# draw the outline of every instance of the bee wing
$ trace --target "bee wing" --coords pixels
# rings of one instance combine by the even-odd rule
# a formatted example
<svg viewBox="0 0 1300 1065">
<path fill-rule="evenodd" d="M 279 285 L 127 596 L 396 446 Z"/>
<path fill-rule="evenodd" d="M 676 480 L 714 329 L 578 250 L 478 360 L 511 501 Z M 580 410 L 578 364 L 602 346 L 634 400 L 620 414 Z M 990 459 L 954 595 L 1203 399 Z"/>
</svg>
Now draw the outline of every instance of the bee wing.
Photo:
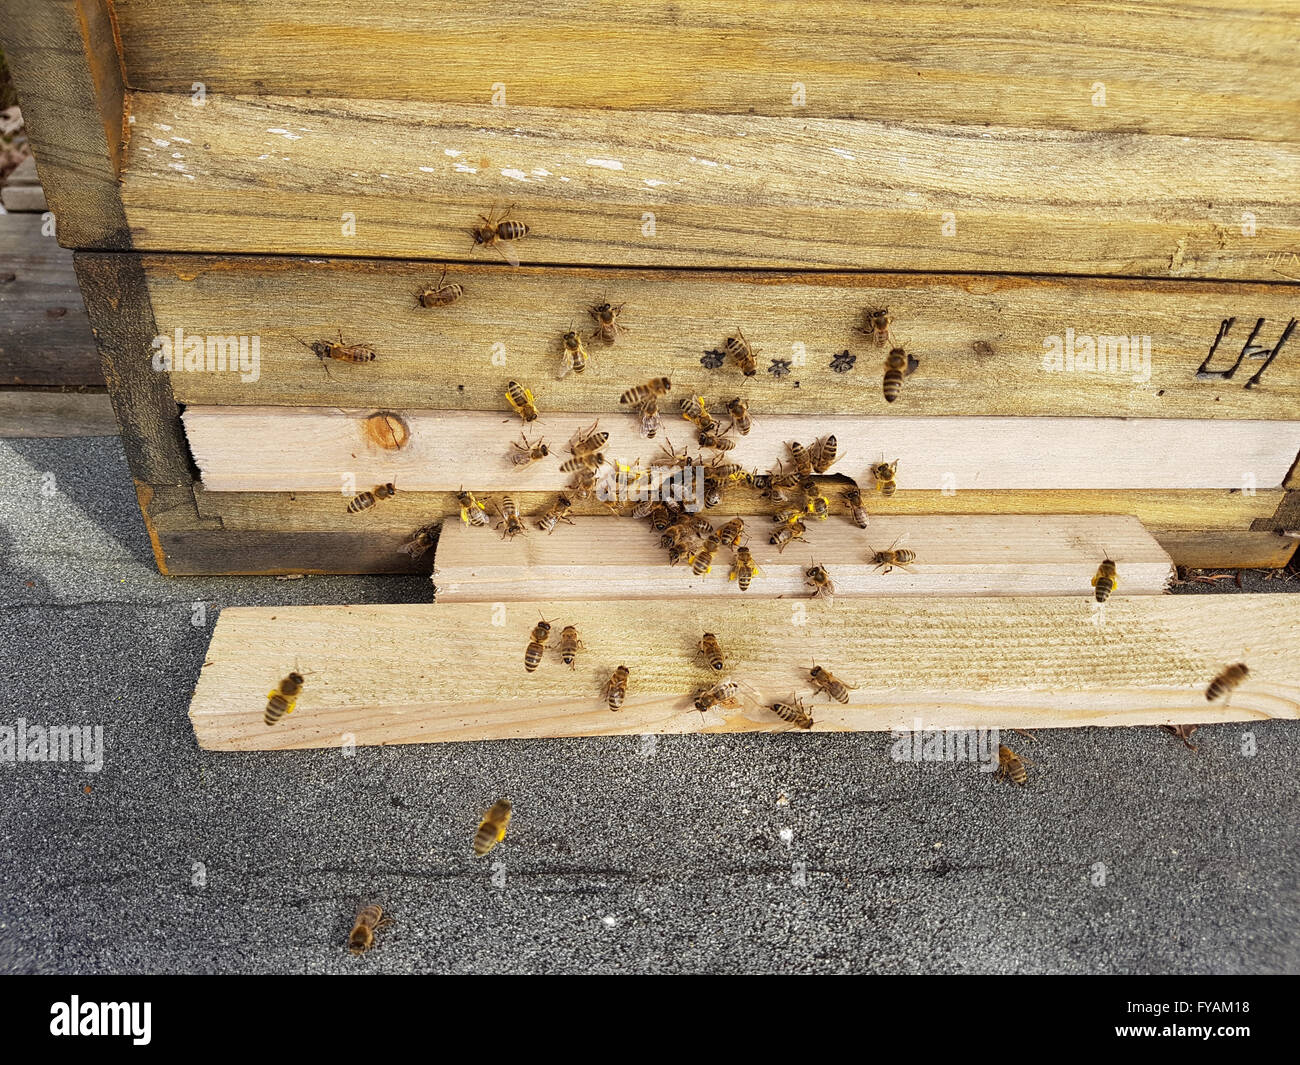
<svg viewBox="0 0 1300 1065">
<path fill-rule="evenodd" d="M 572 370 L 572 360 L 567 348 L 562 351 L 560 358 L 560 369 L 556 379 L 563 380 Z"/>
<path fill-rule="evenodd" d="M 517 252 L 509 241 L 505 242 L 498 241 L 494 246 L 510 266 L 515 267 L 520 267 L 520 259 Z"/>
</svg>

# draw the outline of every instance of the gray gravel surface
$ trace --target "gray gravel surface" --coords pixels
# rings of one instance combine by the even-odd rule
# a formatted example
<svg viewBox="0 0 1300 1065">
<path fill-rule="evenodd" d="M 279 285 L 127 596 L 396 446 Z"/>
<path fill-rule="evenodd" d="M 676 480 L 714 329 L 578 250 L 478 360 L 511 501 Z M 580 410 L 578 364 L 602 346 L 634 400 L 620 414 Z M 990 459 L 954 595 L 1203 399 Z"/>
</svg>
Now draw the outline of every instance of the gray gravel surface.
<svg viewBox="0 0 1300 1065">
<path fill-rule="evenodd" d="M 185 713 L 217 611 L 223 605 L 428 601 L 426 579 L 337 577 L 167 579 L 157 576 L 117 440 L 0 441 L 0 723 L 103 725 L 104 769 L 49 763 L 0 764 L 0 972 L 884 972 L 1271 973 L 1300 971 L 1296 766 L 1300 763 L 1300 723 L 1205 726 L 1194 754 L 1158 728 L 1046 730 L 1022 750 L 1036 761 L 1028 787 L 1015 788 L 964 764 L 895 764 L 886 734 L 759 735 L 616 738 L 364 748 L 348 759 L 337 751 L 231 754 L 197 750 Z M 507 792 L 517 807 L 508 840 L 482 862 L 467 854 L 478 811 Z M 395 919 L 368 956 L 353 959 L 341 948 L 356 907 L 378 900 Z M 1250 573 L 1249 590 L 1300 589 Z M 1257 754 L 1241 753 L 1249 731 Z"/>
</svg>

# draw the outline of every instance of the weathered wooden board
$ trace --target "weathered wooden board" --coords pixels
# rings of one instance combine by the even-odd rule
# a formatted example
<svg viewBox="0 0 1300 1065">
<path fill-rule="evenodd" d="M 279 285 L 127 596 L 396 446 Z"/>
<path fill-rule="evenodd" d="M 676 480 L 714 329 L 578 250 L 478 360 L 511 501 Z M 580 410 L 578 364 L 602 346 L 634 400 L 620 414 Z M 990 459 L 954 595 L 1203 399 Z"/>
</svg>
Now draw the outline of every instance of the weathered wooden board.
<svg viewBox="0 0 1300 1065">
<path fill-rule="evenodd" d="M 485 103 L 500 84 L 509 104 L 871 118 L 906 122 L 941 121 L 1280 139 L 1293 138 L 1300 117 L 1293 71 L 1297 62 L 1292 8 L 1284 3 L 1213 2 L 1190 8 L 1172 2 L 1124 6 L 1050 2 L 909 4 L 815 0 L 797 5 L 723 0 L 685 5 L 667 0 L 565 0 L 543 6 L 510 0 L 485 6 L 472 0 L 377 0 L 360 8 L 333 0 L 299 0 L 292 19 L 260 0 L 159 4 L 153 0 L 115 0 L 130 83 L 136 88 L 189 93 L 197 77 L 215 92 L 333 95 Z M 807 89 L 803 109 L 794 111 L 796 81 Z M 1105 86 L 1104 106 L 1094 99 L 1098 81 Z"/>
<path fill-rule="evenodd" d="M 1300 449 L 1300 422 L 1223 421 L 1214 423 L 1211 450 L 1204 422 L 1178 419 L 1132 420 L 1105 418 L 932 418 L 782 415 L 758 420 L 726 458 L 741 465 L 766 469 L 787 458 L 786 441 L 812 442 L 820 435 L 836 433 L 841 457 L 832 471 L 870 486 L 869 464 L 897 458 L 900 490 L 1093 489 L 1278 488 Z M 454 491 L 466 484 L 480 491 L 559 491 L 572 477 L 559 471 L 566 440 L 592 425 L 592 415 L 548 414 L 530 424 L 531 438 L 546 439 L 554 454 L 523 471 L 510 466 L 511 441 L 519 439 L 520 421 L 517 417 L 475 412 L 401 411 L 410 436 L 399 450 L 385 450 L 366 431 L 373 411 L 298 407 L 190 407 L 182 414 L 189 444 L 208 491 L 349 491 L 392 480 L 400 491 Z M 641 438 L 631 415 L 608 414 L 599 423 L 610 435 L 605 454 L 627 464 L 654 465 L 663 442 Z"/>
<path fill-rule="evenodd" d="M 221 612 L 189 712 L 201 747 L 234 750 L 592 735 L 784 730 L 789 727 L 764 708 L 771 701 L 810 692 L 806 670 L 816 660 L 855 688 L 848 704 L 814 702 L 815 730 L 1044 727 L 1212 722 L 1300 716 L 1300 596 L 1240 595 L 1227 608 L 1216 596 L 1138 596 L 1115 600 L 1099 616 L 1082 597 L 959 599 L 914 598 L 825 603 L 747 602 L 550 603 L 238 608 Z M 752 689 L 754 702 L 734 711 L 703 714 L 692 709 L 692 693 L 716 678 L 699 663 L 694 646 L 704 631 L 716 632 L 729 658 L 729 672 Z M 571 672 L 551 653 L 534 674 L 524 672 L 523 651 L 539 615 L 577 626 L 586 649 Z M 296 711 L 269 728 L 262 720 L 268 692 L 295 667 L 307 677 Z M 1204 688 L 1222 669 L 1238 660 L 1248 663 L 1251 675 L 1226 702 L 1207 703 Z M 626 704 L 617 714 L 604 706 L 600 686 L 620 663 L 632 670 Z M 793 605 L 805 607 L 803 624 L 796 624 Z"/>
<path fill-rule="evenodd" d="M 1156 539 L 1178 565 L 1190 568 L 1279 568 L 1287 565 L 1297 549 L 1297 540 L 1275 532 L 1227 530 L 1170 530 L 1154 532 Z"/>
<path fill-rule="evenodd" d="M 0 391 L 0 438 L 116 436 L 117 426 L 110 399 L 105 392 L 91 393 L 49 392 L 24 389 Z"/>
<path fill-rule="evenodd" d="M 870 120 L 601 111 L 291 97 L 210 95 L 197 107 L 189 94 L 136 93 L 122 197 L 134 245 L 143 250 L 228 252 L 235 232 L 245 252 L 462 259 L 472 251 L 468 228 L 495 205 L 519 204 L 515 217 L 533 227 L 520 249 L 525 263 L 1043 272 L 1068 274 L 1277 279 L 1269 257 L 1290 254 L 1300 237 L 1300 144 L 1126 133 L 1065 132 L 980 125 L 893 124 Z"/>
<path fill-rule="evenodd" d="M 710 573 L 697 577 L 687 562 L 672 567 L 648 523 L 612 516 L 580 518 L 548 535 L 530 526 L 528 534 L 506 542 L 489 530 L 469 528 L 457 521 L 446 522 L 439 540 L 433 574 L 439 602 L 581 601 L 698 598 L 798 598 L 812 595 L 805 572 L 814 561 L 826 568 L 834 584 L 834 599 L 925 595 L 932 596 L 1094 595 L 1090 582 L 1105 556 L 1118 563 L 1118 594 L 1162 594 L 1174 572 L 1169 556 L 1135 518 L 1128 516 L 880 516 L 864 531 L 842 517 L 809 522 L 805 540 L 779 550 L 768 542 L 774 526 L 768 514 L 746 515 L 747 544 L 762 573 L 745 592 L 728 576 L 734 555 L 729 548 L 718 548 Z M 915 563 L 888 572 L 873 563 L 873 552 L 896 545 L 916 551 Z"/>
<path fill-rule="evenodd" d="M 72 254 L 42 232 L 44 224 L 40 215 L 0 214 L 0 386 L 72 387 L 105 385 L 91 329 L 73 268 Z"/>
<path fill-rule="evenodd" d="M 719 272 L 522 268 L 484 264 L 451 267 L 445 279 L 466 293 L 453 307 L 420 308 L 414 293 L 437 282 L 443 268 L 428 263 L 195 256 L 145 256 L 144 267 L 160 335 L 257 337 L 258 373 L 176 371 L 171 374 L 175 397 L 184 404 L 375 405 L 505 410 L 501 387 L 507 374 L 530 384 L 544 408 L 612 410 L 629 383 L 668 373 L 682 392 L 745 395 L 757 413 L 824 413 L 1290 418 L 1300 411 L 1300 327 L 1281 338 L 1300 311 L 1300 286 L 1008 276 Z M 885 403 L 881 389 L 884 349 L 858 332 L 864 309 L 889 307 L 896 339 L 921 362 L 894 403 Z M 591 333 L 590 307 L 607 300 L 622 306 L 626 331 L 613 346 L 588 339 L 591 366 L 558 380 L 563 333 L 571 328 Z M 367 366 L 333 366 L 329 377 L 304 342 L 341 335 L 351 343 L 373 344 L 379 357 Z M 734 365 L 709 370 L 700 362 L 739 328 L 760 351 L 760 373 L 746 379 Z M 1280 349 L 1252 387 L 1246 387 L 1280 342 Z M 1225 379 L 1197 375 L 1213 349 L 1206 373 L 1233 374 Z M 773 376 L 775 361 L 789 363 L 789 376 Z"/>
</svg>

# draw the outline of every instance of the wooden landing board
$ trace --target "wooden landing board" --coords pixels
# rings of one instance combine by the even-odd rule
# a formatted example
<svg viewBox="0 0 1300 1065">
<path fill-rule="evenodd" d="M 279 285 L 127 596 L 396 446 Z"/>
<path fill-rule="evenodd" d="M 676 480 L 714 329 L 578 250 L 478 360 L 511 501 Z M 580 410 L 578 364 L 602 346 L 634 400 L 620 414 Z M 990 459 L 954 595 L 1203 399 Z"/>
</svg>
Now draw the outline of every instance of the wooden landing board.
<svg viewBox="0 0 1300 1065">
<path fill-rule="evenodd" d="M 856 688 L 846 706 L 820 698 L 813 705 L 817 730 L 1043 727 L 1241 721 L 1300 715 L 1300 596 L 1258 594 L 1232 597 L 1136 596 L 1110 602 L 1100 620 L 1083 598 L 885 599 L 842 603 L 730 602 L 551 603 L 232 608 L 220 613 L 189 713 L 202 748 L 234 750 L 593 735 L 786 730 L 763 705 L 808 690 L 806 669 L 816 660 Z M 755 691 L 758 703 L 733 712 L 702 714 L 691 708 L 692 694 L 714 677 L 695 660 L 694 646 L 705 630 L 718 634 L 734 675 Z M 578 627 L 587 649 L 572 672 L 551 653 L 534 674 L 523 670 L 524 647 L 540 614 Z M 268 691 L 295 666 L 307 680 L 297 711 L 270 728 L 262 722 Z M 1206 702 L 1204 688 L 1223 668 L 1246 661 L 1251 675 L 1226 704 Z M 623 710 L 611 713 L 599 696 L 603 682 L 620 663 L 632 670 Z"/>
<path fill-rule="evenodd" d="M 746 467 L 768 469 L 787 456 L 786 441 L 810 442 L 827 433 L 836 433 L 841 457 L 831 471 L 870 486 L 869 464 L 899 458 L 898 490 L 1084 489 L 1269 488 L 1280 486 L 1300 450 L 1300 422 L 1225 421 L 1212 423 L 1182 419 L 1136 420 L 1101 418 L 876 418 L 860 416 L 755 416 L 753 432 L 740 438 L 727 458 Z M 190 447 L 208 492 L 341 491 L 345 474 L 353 475 L 358 491 L 392 480 L 400 491 L 454 491 L 466 484 L 478 491 L 557 491 L 569 483 L 557 453 L 520 473 L 507 458 L 522 426 L 518 418 L 483 412 L 401 411 L 411 435 L 398 451 L 381 449 L 366 435 L 366 420 L 374 411 L 336 408 L 189 407 L 183 417 Z M 628 464 L 654 465 L 663 442 L 641 438 L 631 415 L 603 414 L 599 425 L 611 434 L 605 452 Z M 574 434 L 591 426 L 593 416 L 545 412 L 528 430 L 559 453 Z M 661 434 L 681 448 L 691 440 L 686 421 L 672 417 Z"/>
<path fill-rule="evenodd" d="M 684 114 L 305 97 L 207 95 L 200 108 L 187 93 L 132 93 L 130 138 L 120 194 L 134 248 L 148 251 L 223 252 L 236 232 L 251 253 L 465 259 L 471 255 L 470 227 L 491 208 L 517 204 L 516 217 L 533 230 L 519 249 L 524 263 L 585 265 L 973 271 L 1276 280 L 1275 257 L 1291 255 L 1300 237 L 1300 143 L 1108 132 L 1065 132 L 1012 127 L 785 116 Z"/>
<path fill-rule="evenodd" d="M 1288 285 L 962 275 L 716 272 L 453 265 L 445 278 L 465 291 L 454 307 L 417 307 L 414 293 L 437 282 L 442 268 L 429 263 L 202 256 L 145 256 L 151 301 L 160 335 L 258 337 L 260 364 L 255 381 L 234 373 L 179 371 L 170 374 L 174 395 L 186 405 L 352 405 L 505 411 L 502 386 L 509 375 L 531 387 L 543 410 L 602 411 L 615 409 L 627 384 L 666 374 L 682 392 L 745 397 L 757 413 L 976 415 L 1291 418 L 1300 410 L 1300 328 L 1280 343 L 1291 319 L 1300 314 L 1300 287 Z M 856 331 L 866 308 L 889 307 L 893 334 L 920 361 L 895 403 L 886 403 L 881 390 L 884 349 Z M 559 378 L 561 334 L 572 327 L 591 332 L 590 308 L 608 299 L 624 308 L 620 321 L 629 328 L 613 346 L 588 340 L 591 364 L 585 374 Z M 373 345 L 379 356 L 371 365 L 333 367 L 330 377 L 301 341 L 338 336 Z M 745 379 L 734 365 L 708 369 L 700 362 L 739 327 L 760 351 L 758 375 Z M 1207 373 L 1228 373 L 1249 348 L 1230 378 L 1197 377 L 1212 349 Z M 778 359 L 791 363 L 787 377 L 770 372 Z"/>
<path fill-rule="evenodd" d="M 433 577 L 439 602 L 507 602 L 523 600 L 625 600 L 686 597 L 795 598 L 810 596 L 804 573 L 814 560 L 827 568 L 836 586 L 835 600 L 868 597 L 925 595 L 936 596 L 1093 595 L 1090 580 L 1107 554 L 1120 568 L 1119 594 L 1162 594 L 1174 570 L 1169 556 L 1135 518 L 1127 516 L 877 516 L 864 531 L 842 516 L 808 523 L 807 543 L 795 543 L 780 551 L 767 542 L 774 526 L 768 514 L 746 516 L 750 551 L 763 573 L 746 592 L 728 578 L 733 552 L 719 549 L 711 573 L 697 578 L 687 563 L 672 567 L 648 523 L 620 517 L 580 518 L 548 535 L 535 530 L 506 542 L 490 530 L 468 528 L 458 521 L 446 521 L 438 544 Z M 907 570 L 896 568 L 887 574 L 870 560 L 874 551 L 895 544 L 916 551 L 917 559 Z"/>
<path fill-rule="evenodd" d="M 23 389 L 0 391 L 0 438 L 44 438 L 102 436 L 116 436 L 118 430 L 109 396 L 105 393 L 44 392 Z"/>
<path fill-rule="evenodd" d="M 862 116 L 902 122 L 941 121 L 1275 139 L 1294 137 L 1297 119 L 1292 10 L 1283 3 L 1212 1 L 1189 9 L 1174 2 L 1124 6 L 1066 5 L 1044 0 L 973 6 L 952 0 L 904 8 L 895 3 L 813 0 L 796 6 L 729 0 L 687 5 L 664 0 L 566 0 L 541 6 L 522 0 L 373 0 L 362 7 L 333 0 L 298 0 L 289 20 L 282 9 L 258 0 L 160 5 L 152 0 L 114 0 L 129 83 L 140 90 L 188 93 L 201 70 L 209 91 L 240 94 L 293 93 L 482 103 L 503 82 L 506 104 L 793 115 L 795 81 L 807 88 L 800 113 L 818 117 Z M 1106 87 L 1106 99 L 1094 99 L 1097 81 Z"/>
</svg>

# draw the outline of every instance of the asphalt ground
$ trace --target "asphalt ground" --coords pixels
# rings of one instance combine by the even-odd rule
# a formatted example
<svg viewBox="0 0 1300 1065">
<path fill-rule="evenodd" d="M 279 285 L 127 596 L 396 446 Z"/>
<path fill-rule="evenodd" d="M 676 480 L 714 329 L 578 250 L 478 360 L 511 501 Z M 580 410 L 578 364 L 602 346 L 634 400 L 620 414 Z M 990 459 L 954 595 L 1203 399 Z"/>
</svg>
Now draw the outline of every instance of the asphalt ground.
<svg viewBox="0 0 1300 1065">
<path fill-rule="evenodd" d="M 423 577 L 163 578 L 157 574 L 117 440 L 0 440 L 0 724 L 102 725 L 103 769 L 48 762 L 0 763 L 0 972 L 77 974 L 447 972 L 1295 973 L 1300 970 L 1300 826 L 1295 807 L 1300 721 L 1208 726 L 1195 733 L 1196 754 L 1159 728 L 1043 730 L 1021 750 L 1036 762 L 1021 789 L 965 763 L 895 763 L 888 734 L 738 735 L 519 741 L 273 753 L 199 751 L 185 715 L 216 613 L 228 605 L 429 601 Z M 489 858 L 475 861 L 468 846 L 479 811 L 505 793 L 516 805 L 509 837 Z M 379 901 L 394 919 L 370 954 L 355 959 L 343 947 L 357 907 Z M 1300 585 L 1248 573 L 1246 591 L 1300 590 Z M 1236 590 L 1223 581 L 1179 590 L 1213 595 Z"/>
</svg>

